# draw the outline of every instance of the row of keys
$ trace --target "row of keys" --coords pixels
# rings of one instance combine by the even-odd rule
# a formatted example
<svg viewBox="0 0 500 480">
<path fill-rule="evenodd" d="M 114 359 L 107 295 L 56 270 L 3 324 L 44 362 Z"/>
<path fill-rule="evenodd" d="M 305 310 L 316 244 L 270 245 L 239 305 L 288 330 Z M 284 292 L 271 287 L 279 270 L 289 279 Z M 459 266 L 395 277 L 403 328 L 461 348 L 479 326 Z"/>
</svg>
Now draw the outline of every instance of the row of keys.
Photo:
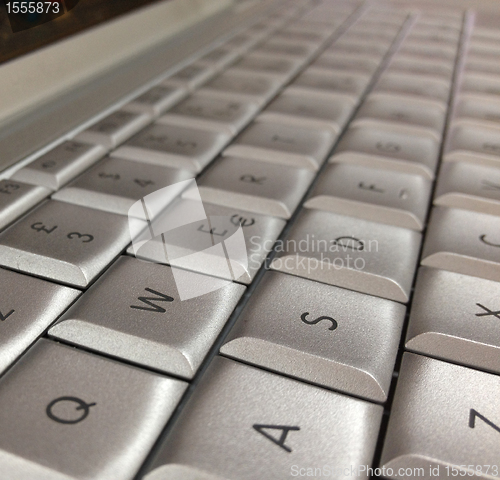
<svg viewBox="0 0 500 480">
<path fill-rule="evenodd" d="M 405 345 L 408 351 L 491 372 L 500 373 L 498 362 L 499 314 L 500 243 L 498 213 L 499 169 L 494 146 L 498 139 L 496 119 L 495 88 L 499 88 L 500 80 L 469 72 L 482 71 L 490 44 L 481 37 L 479 43 L 474 30 L 465 47 L 468 52 L 463 69 L 466 73 L 459 78 L 444 157 L 437 181 L 433 207 L 422 255 L 422 265 L 419 269 Z M 450 478 L 469 475 L 479 478 L 498 478 L 498 419 L 494 400 L 500 386 L 497 376 L 405 352 L 401 367 L 380 464 L 389 478 L 396 478 L 398 472 L 410 466 L 416 476 Z M 444 430 L 452 435 L 441 436 Z"/>
</svg>

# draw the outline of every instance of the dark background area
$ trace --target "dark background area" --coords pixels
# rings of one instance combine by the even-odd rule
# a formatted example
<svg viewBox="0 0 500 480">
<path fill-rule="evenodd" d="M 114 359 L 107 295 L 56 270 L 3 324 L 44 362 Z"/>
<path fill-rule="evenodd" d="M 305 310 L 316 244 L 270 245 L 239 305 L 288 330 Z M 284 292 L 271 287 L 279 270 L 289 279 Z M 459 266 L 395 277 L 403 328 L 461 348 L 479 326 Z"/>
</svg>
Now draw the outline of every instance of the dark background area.
<svg viewBox="0 0 500 480">
<path fill-rule="evenodd" d="M 76 33 L 110 19 L 131 11 L 142 6 L 158 2 L 163 0 L 81 0 L 74 8 L 64 15 L 52 21 L 17 33 L 13 33 L 7 16 L 7 10 L 5 4 L 8 0 L 0 0 L 0 63 L 13 59 L 47 45 L 53 42 Z"/>
</svg>

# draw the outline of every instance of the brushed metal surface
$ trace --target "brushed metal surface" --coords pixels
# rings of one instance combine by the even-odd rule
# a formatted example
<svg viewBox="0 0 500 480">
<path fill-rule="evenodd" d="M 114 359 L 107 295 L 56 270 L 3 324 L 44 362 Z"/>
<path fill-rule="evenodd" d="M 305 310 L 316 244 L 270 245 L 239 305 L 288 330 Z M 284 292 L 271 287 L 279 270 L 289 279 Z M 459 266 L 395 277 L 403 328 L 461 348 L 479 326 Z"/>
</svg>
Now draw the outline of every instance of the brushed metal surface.
<svg viewBox="0 0 500 480">
<path fill-rule="evenodd" d="M 44 187 L 31 185 L 13 180 L 0 180 L 0 229 L 2 229 L 14 221 L 27 211 L 49 196 L 52 191 Z"/>
<path fill-rule="evenodd" d="M 149 473 L 144 478 L 148 480 L 171 479 L 170 472 L 178 474 L 180 467 L 188 479 L 218 480 L 222 478 L 248 480 L 276 480 L 290 477 L 293 464 L 300 467 L 329 465 L 342 471 L 346 464 L 356 467 L 371 463 L 382 412 L 382 407 L 285 378 L 223 358 L 214 359 L 209 369 L 186 406 L 170 435 L 162 445 Z M 287 450 L 277 444 L 285 430 L 261 429 L 275 440 L 273 442 L 255 427 L 273 425 L 295 427 L 286 434 L 283 443 Z M 343 478 L 341 473 L 331 478 Z M 362 472 L 359 478 L 368 478 Z"/>
<path fill-rule="evenodd" d="M 498 281 L 500 277 L 500 218 L 496 216 L 458 209 L 442 207 L 435 207 L 432 212 L 422 254 L 421 264 L 427 266 Z"/>
<path fill-rule="evenodd" d="M 120 147 L 112 152 L 112 156 L 148 163 L 184 169 L 197 173 L 203 169 L 222 149 L 231 138 L 228 133 L 177 126 L 156 123 L 146 128 L 126 142 Z"/>
<path fill-rule="evenodd" d="M 202 200 L 211 203 L 217 204 L 231 208 L 239 208 L 260 214 L 274 216 L 286 219 L 291 216 L 314 178 L 314 172 L 304 169 L 298 169 L 272 163 L 235 157 L 226 156 L 218 159 L 211 168 L 202 175 L 198 185 Z"/>
<path fill-rule="evenodd" d="M 9 268 L 73 286 L 86 288 L 132 240 L 128 219 L 121 216 L 56 201 L 49 200 L 7 229 L 0 236 L 0 264 Z M 137 229 L 141 227 L 137 220 Z"/>
<path fill-rule="evenodd" d="M 19 478 L 20 472 L 32 474 L 32 478 L 59 479 L 132 480 L 134 476 L 178 402 L 186 387 L 186 383 L 147 372 L 42 339 L 29 352 L 0 382 L 0 400 L 4 406 L 0 414 L 1 435 L 0 444 L 0 467 L 3 477 L 10 479 Z M 86 405 L 80 412 L 79 400 Z"/>
<path fill-rule="evenodd" d="M 475 211 L 493 215 L 500 215 L 500 169 L 471 164 L 464 162 L 447 162 L 441 168 L 437 186 L 434 197 L 434 204 L 442 206 Z"/>
<path fill-rule="evenodd" d="M 42 280 L 6 270 L 0 268 L 0 334 L 1 338 L 0 361 L 0 375 L 53 323 L 81 293 L 77 290 L 53 284 Z"/>
<path fill-rule="evenodd" d="M 400 468 L 419 468 L 424 470 L 417 473 L 418 477 L 427 480 L 435 478 L 454 478 L 451 468 L 457 468 L 460 476 L 474 476 L 477 466 L 482 465 L 498 466 L 498 459 L 500 455 L 499 433 L 484 421 L 484 418 L 498 425 L 498 410 L 496 399 L 500 394 L 500 377 L 406 352 L 403 359 L 380 465 L 393 469 L 393 474 L 390 478 L 404 478 L 397 473 Z M 490 474 L 476 474 L 474 478 L 493 479 L 498 478 L 490 467 Z M 473 411 L 484 417 L 474 417 Z M 471 424 L 471 412 L 474 419 Z"/>
<path fill-rule="evenodd" d="M 107 157 L 61 190 L 52 195 L 53 199 L 108 212 L 127 216 L 131 207 L 139 200 L 147 195 L 163 188 L 193 177 L 192 173 L 188 171 L 111 157 Z"/>
<path fill-rule="evenodd" d="M 332 163 L 327 166 L 320 177 L 304 206 L 308 208 L 318 209 L 401 227 L 422 231 L 424 227 L 431 190 L 432 182 L 420 176 L 382 170 L 343 163 L 337 164 Z"/>
<path fill-rule="evenodd" d="M 406 348 L 413 351 L 468 366 L 500 373 L 500 322 L 498 311 L 500 307 L 500 284 L 492 281 L 425 267 L 421 267 L 418 274 L 406 340 Z"/>
<path fill-rule="evenodd" d="M 179 219 L 189 219 L 199 206 L 199 201 L 183 199 L 171 205 L 168 210 L 154 222 L 154 230 L 163 233 L 144 243 L 139 236 L 138 248 L 129 247 L 128 253 L 144 259 L 160 263 L 173 264 L 177 267 L 225 279 L 234 280 L 247 284 L 251 282 L 274 244 L 285 224 L 284 220 L 277 218 L 206 203 L 202 205 L 207 218 L 203 220 L 197 219 L 181 227 L 173 229 L 172 225 L 179 225 Z"/>
<path fill-rule="evenodd" d="M 187 300 L 181 300 L 178 295 L 175 280 L 169 267 L 122 256 L 105 274 L 49 331 L 50 336 L 128 361 L 188 379 L 192 378 L 235 307 L 245 289 L 242 285 L 230 283 L 218 290 Z M 190 280 L 193 285 L 211 280 L 199 274 L 191 273 Z"/>
<path fill-rule="evenodd" d="M 277 249 L 278 254 L 271 264 L 271 268 L 310 279 L 397 301 L 404 303 L 408 302 L 420 246 L 421 235 L 414 231 L 321 211 L 304 209 L 301 213 L 288 235 Z"/>
<path fill-rule="evenodd" d="M 406 309 L 401 304 L 276 272 L 267 272 L 221 348 L 221 354 L 319 385 L 383 403 L 387 398 Z"/>
<path fill-rule="evenodd" d="M 55 191 L 74 178 L 104 156 L 106 152 L 106 148 L 100 145 L 94 145 L 72 140 L 63 143 L 54 149 L 50 151 L 25 167 L 17 171 L 11 178 L 17 180 L 28 183 L 42 186 Z"/>
<path fill-rule="evenodd" d="M 261 122 L 257 121 L 250 125 L 222 154 L 228 156 L 235 156 L 281 164 L 299 168 L 305 168 L 315 171 L 319 169 L 333 145 L 336 136 L 330 129 L 315 129 L 269 122 Z"/>
</svg>

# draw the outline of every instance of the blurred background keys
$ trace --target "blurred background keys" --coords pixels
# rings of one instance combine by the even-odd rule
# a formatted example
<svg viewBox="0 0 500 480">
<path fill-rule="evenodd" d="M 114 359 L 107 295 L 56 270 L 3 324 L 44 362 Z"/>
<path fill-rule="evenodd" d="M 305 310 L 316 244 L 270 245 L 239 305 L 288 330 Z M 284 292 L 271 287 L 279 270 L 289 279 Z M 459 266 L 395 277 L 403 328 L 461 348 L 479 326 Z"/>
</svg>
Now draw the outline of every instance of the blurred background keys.
<svg viewBox="0 0 500 480">
<path fill-rule="evenodd" d="M 405 303 L 408 302 L 420 247 L 421 235 L 415 231 L 321 211 L 304 209 L 280 246 L 278 253 L 270 265 L 272 269 L 306 278 Z"/>
<path fill-rule="evenodd" d="M 151 120 L 149 115 L 142 113 L 135 113 L 124 110 L 120 110 L 111 114 L 77 135 L 74 140 L 102 145 L 108 149 L 113 149 L 147 125 Z"/>
<path fill-rule="evenodd" d="M 73 141 L 67 141 L 37 159 L 15 173 L 12 178 L 13 179 L 32 184 L 43 186 L 52 190 L 57 190 L 81 173 L 105 155 L 106 149 L 101 145 L 94 145 L 72 140 Z"/>
</svg>

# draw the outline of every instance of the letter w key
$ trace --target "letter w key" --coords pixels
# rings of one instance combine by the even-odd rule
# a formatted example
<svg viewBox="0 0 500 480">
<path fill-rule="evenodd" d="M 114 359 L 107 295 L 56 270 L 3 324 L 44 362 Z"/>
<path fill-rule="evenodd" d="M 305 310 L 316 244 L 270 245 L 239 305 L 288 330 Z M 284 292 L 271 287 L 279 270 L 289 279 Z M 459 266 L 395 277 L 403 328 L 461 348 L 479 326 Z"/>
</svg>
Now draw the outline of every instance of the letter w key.
<svg viewBox="0 0 500 480">
<path fill-rule="evenodd" d="M 160 313 L 165 313 L 166 311 L 164 308 L 156 304 L 155 302 L 170 302 L 175 301 L 173 297 L 168 296 L 149 288 L 145 288 L 145 292 L 146 291 L 155 295 L 155 297 L 139 297 L 137 299 L 150 307 L 140 306 L 129 306 L 133 309 L 142 310 Z"/>
</svg>

